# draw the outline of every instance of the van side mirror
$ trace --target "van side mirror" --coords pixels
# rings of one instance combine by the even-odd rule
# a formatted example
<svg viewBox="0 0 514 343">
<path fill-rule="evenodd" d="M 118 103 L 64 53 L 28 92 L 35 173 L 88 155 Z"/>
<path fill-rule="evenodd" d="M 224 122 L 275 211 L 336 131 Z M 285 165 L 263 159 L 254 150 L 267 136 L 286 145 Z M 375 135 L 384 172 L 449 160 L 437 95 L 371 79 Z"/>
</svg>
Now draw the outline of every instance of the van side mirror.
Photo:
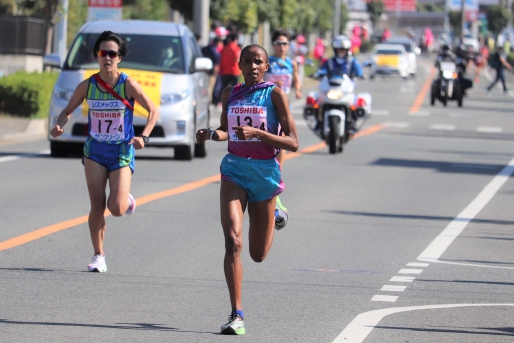
<svg viewBox="0 0 514 343">
<path fill-rule="evenodd" d="M 200 57 L 195 59 L 195 71 L 209 71 L 213 68 L 213 64 L 210 58 Z"/>
<path fill-rule="evenodd" d="M 51 53 L 53 54 L 48 54 L 43 57 L 43 68 L 47 67 L 61 68 L 61 60 L 60 55 L 56 53 Z"/>
<path fill-rule="evenodd" d="M 414 49 L 414 53 L 417 55 L 420 55 L 421 53 L 421 49 L 419 47 L 415 47 Z"/>
</svg>

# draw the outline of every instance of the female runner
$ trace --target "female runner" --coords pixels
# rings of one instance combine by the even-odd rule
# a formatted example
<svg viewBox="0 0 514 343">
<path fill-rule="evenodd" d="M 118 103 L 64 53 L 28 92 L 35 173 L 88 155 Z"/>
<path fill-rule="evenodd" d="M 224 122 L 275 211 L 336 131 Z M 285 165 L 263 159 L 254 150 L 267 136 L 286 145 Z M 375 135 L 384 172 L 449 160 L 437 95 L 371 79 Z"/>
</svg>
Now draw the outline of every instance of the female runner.
<svg viewBox="0 0 514 343">
<path fill-rule="evenodd" d="M 118 70 L 118 65 L 129 52 L 127 40 L 112 31 L 104 31 L 95 42 L 93 53 L 99 64 L 100 72 L 79 83 L 68 104 L 60 114 L 56 124 L 50 132 L 52 137 L 57 137 L 63 134 L 63 129 L 74 110 L 86 99 L 89 108 L 88 115 L 88 134 L 83 151 L 83 162 L 91 206 L 88 222 L 94 253 L 92 263 L 87 266 L 88 271 L 107 272 L 103 245 L 106 228 L 104 214 L 106 206 L 114 217 L 133 213 L 136 206 L 135 198 L 130 194 L 131 177 L 135 167 L 134 158 L 134 150 L 142 149 L 149 140 L 149 136 L 158 118 L 158 110 L 136 81 Z M 148 112 L 148 120 L 141 134 L 135 138 L 132 124 L 134 99 Z M 109 182 L 110 194 L 106 196 L 106 183 Z M 116 93 L 118 97 L 109 92 L 108 87 Z"/>
<path fill-rule="evenodd" d="M 267 53 L 260 45 L 249 45 L 242 50 L 238 65 L 244 77 L 244 83 L 224 89 L 222 93 L 222 103 L 221 126 L 215 130 L 203 129 L 196 133 L 197 142 L 202 144 L 205 140 L 228 141 L 228 153 L 221 162 L 221 185 L 220 192 L 221 222 L 225 238 L 225 247 L 224 270 L 232 308 L 228 323 L 221 327 L 221 334 L 245 334 L 244 317 L 241 298 L 243 270 L 241 260 L 243 215 L 248 206 L 249 222 L 249 249 L 251 258 L 258 263 L 263 261 L 272 245 L 275 225 L 275 199 L 284 189 L 279 165 L 276 159 L 277 149 L 283 149 L 295 152 L 299 146 L 295 123 L 289 108 L 288 98 L 284 91 L 272 83 L 264 82 L 263 77 L 269 66 Z M 279 135 L 280 125 L 284 135 Z"/>
</svg>

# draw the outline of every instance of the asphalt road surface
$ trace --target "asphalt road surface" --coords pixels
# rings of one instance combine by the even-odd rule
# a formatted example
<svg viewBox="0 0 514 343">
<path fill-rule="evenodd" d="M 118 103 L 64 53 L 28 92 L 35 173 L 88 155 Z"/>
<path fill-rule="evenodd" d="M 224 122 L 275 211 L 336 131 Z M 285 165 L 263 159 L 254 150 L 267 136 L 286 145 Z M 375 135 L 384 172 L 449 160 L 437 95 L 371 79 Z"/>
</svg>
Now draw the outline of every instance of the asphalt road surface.
<svg viewBox="0 0 514 343">
<path fill-rule="evenodd" d="M 219 164 L 226 151 L 226 143 L 208 142 L 208 157 L 187 162 L 174 160 L 172 149 L 146 149 L 138 153 L 131 191 L 139 203 L 133 216 L 108 217 L 105 247 L 108 273 L 87 273 L 86 268 L 93 253 L 87 226 L 89 201 L 80 157 L 50 158 L 47 140 L 0 144 L 0 342 L 351 342 L 512 342 L 514 338 L 514 131 L 514 98 L 496 89 L 489 98 L 485 91 L 486 77 L 470 91 L 462 109 L 455 104 L 430 106 L 427 91 L 432 61 L 420 60 L 418 75 L 413 79 L 385 77 L 359 82 L 358 90 L 372 93 L 374 116 L 364 125 L 359 136 L 348 143 L 343 154 L 331 155 L 303 122 L 301 101 L 292 100 L 301 146 L 298 153 L 288 155 L 282 173 L 287 187 L 281 198 L 291 215 L 286 229 L 275 233 L 274 245 L 264 263 L 252 262 L 245 244 L 244 257 L 243 305 L 247 335 L 228 338 L 217 333 L 231 310 L 223 272 L 224 243 L 219 216 Z"/>
</svg>

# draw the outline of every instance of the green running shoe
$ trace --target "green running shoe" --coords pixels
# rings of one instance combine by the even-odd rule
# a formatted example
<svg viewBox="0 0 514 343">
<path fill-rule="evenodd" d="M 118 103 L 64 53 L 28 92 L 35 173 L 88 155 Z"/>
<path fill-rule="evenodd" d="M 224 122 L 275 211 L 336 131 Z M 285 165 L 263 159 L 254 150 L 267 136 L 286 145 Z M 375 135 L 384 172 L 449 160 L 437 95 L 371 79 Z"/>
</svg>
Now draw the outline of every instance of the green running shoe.
<svg viewBox="0 0 514 343">
<path fill-rule="evenodd" d="M 231 314 L 228 318 L 228 323 L 225 323 L 227 324 L 221 326 L 221 328 L 220 333 L 226 335 L 244 335 L 245 333 L 244 320 L 239 314 Z"/>
<path fill-rule="evenodd" d="M 276 197 L 275 218 L 275 230 L 279 230 L 283 229 L 286 225 L 288 220 L 288 211 L 282 204 L 278 196 Z"/>
</svg>

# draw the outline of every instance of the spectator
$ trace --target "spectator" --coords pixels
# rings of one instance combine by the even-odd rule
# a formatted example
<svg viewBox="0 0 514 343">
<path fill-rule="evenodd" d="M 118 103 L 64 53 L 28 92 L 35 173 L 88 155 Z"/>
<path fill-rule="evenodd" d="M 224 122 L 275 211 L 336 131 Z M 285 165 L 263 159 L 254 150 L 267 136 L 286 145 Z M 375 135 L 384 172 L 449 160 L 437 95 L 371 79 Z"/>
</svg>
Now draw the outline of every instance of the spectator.
<svg viewBox="0 0 514 343">
<path fill-rule="evenodd" d="M 212 91 L 211 104 L 216 105 L 221 102 L 221 82 L 216 82 L 218 78 L 220 61 L 220 54 L 217 49 L 217 47 L 221 41 L 219 37 L 215 36 L 209 45 L 202 48 L 202 53 L 204 57 L 210 58 L 213 64 L 213 68 L 210 72 L 210 88 Z M 218 89 L 215 88 L 218 87 Z"/>
<path fill-rule="evenodd" d="M 295 40 L 291 42 L 290 49 L 294 57 L 294 58 L 298 65 L 298 70 L 299 78 L 300 82 L 303 82 L 304 76 L 304 70 L 305 58 L 308 54 L 308 47 L 305 45 L 306 41 L 305 37 L 302 35 L 298 35 Z"/>
<path fill-rule="evenodd" d="M 383 32 L 382 35 L 381 40 L 382 42 L 386 42 L 391 37 L 391 33 L 388 27 L 386 27 Z"/>
<path fill-rule="evenodd" d="M 226 44 L 221 52 L 220 59 L 219 75 L 221 76 L 221 81 L 222 85 L 221 90 L 225 89 L 226 87 L 236 85 L 238 82 L 239 76 L 241 72 L 238 66 L 239 59 L 241 50 L 237 43 L 237 33 L 232 32 L 227 35 L 226 40 L 225 39 Z"/>
<path fill-rule="evenodd" d="M 317 38 L 316 41 L 316 45 L 314 49 L 313 56 L 319 63 L 320 61 L 319 65 L 321 65 L 321 61 L 323 58 L 325 54 L 325 45 L 322 38 Z"/>
<path fill-rule="evenodd" d="M 486 88 L 489 94 L 491 90 L 498 81 L 502 82 L 503 89 L 505 94 L 508 94 L 508 89 L 507 91 L 503 69 L 504 67 L 512 71 L 512 66 L 506 61 L 505 56 L 504 50 L 502 46 L 498 47 L 497 52 L 490 57 L 490 63 L 492 68 L 496 70 L 496 77 L 494 81 Z"/>
</svg>

